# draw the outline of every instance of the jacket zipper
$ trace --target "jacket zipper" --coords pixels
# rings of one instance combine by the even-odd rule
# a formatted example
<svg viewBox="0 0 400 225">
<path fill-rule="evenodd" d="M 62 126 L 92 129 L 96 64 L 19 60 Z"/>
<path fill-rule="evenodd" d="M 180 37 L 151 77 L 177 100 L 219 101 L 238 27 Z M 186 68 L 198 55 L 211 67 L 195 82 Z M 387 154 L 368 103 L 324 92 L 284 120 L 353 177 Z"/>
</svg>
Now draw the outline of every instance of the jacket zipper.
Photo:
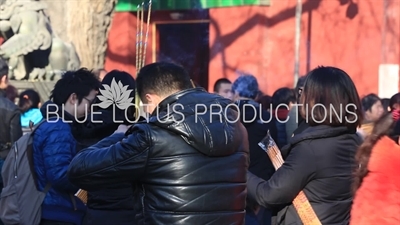
<svg viewBox="0 0 400 225">
<path fill-rule="evenodd" d="M 18 159 L 18 147 L 16 143 L 15 142 L 14 153 L 15 151 L 15 155 L 14 170 L 14 176 L 15 174 L 14 178 L 16 179 L 18 176 L 17 171 L 18 167 L 17 163 Z"/>
</svg>

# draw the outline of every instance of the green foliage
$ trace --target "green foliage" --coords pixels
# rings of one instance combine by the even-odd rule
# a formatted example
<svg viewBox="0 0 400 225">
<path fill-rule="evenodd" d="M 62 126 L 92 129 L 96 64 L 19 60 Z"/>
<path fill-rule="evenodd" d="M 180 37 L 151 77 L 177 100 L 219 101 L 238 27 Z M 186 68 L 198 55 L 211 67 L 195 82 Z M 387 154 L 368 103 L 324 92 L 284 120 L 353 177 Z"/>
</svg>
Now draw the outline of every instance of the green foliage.
<svg viewBox="0 0 400 225">
<path fill-rule="evenodd" d="M 152 0 L 152 10 L 178 10 L 199 9 L 203 9 L 221 7 L 228 7 L 250 5 L 258 5 L 269 6 L 271 0 Z M 140 5 L 144 2 L 146 5 L 148 2 L 148 0 L 118 0 L 116 8 L 116 12 L 136 11 L 138 5 Z"/>
</svg>

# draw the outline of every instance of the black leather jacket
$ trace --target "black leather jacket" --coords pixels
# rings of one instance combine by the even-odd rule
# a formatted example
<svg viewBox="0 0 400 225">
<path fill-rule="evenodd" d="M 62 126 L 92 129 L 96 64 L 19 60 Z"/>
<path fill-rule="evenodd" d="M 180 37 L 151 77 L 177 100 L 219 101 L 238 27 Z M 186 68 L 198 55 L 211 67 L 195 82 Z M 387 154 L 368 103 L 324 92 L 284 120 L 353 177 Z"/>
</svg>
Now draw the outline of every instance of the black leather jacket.
<svg viewBox="0 0 400 225">
<path fill-rule="evenodd" d="M 237 120 L 237 113 L 234 107 L 227 109 L 227 113 L 211 115 L 210 110 L 210 105 L 217 104 L 225 108 L 233 102 L 197 88 L 179 92 L 165 99 L 159 106 L 159 113 L 154 113 L 151 117 L 149 123 L 139 123 L 134 126 L 131 133 L 126 138 L 124 134 L 116 134 L 104 139 L 92 147 L 82 150 L 71 162 L 68 173 L 70 181 L 82 188 L 90 191 L 102 186 L 112 185 L 116 182 L 126 181 L 135 182 L 138 188 L 136 201 L 139 201 L 140 212 L 136 217 L 136 224 L 234 224 L 244 224 L 246 195 L 246 174 L 248 167 L 248 149 L 247 132 L 240 122 L 227 122 Z M 198 107 L 195 115 L 196 104 L 204 104 L 207 111 L 202 107 Z M 213 107 L 214 112 L 220 111 L 220 107 Z M 119 142 L 110 146 L 114 142 Z"/>
<path fill-rule="evenodd" d="M 6 149 L 3 149 L 3 147 L 9 149 L 10 145 L 19 139 L 22 135 L 22 131 L 20 119 L 20 112 L 17 106 L 12 102 L 6 98 L 5 91 L 0 89 L 0 158 L 5 158 L 6 154 Z"/>
</svg>

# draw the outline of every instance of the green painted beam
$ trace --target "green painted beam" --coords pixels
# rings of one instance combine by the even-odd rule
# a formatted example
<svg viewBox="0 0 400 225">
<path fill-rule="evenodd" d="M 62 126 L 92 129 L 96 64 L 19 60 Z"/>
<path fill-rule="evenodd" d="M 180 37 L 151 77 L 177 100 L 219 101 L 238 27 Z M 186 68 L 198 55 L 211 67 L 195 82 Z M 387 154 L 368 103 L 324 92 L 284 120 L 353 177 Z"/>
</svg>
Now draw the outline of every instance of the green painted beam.
<svg viewBox="0 0 400 225">
<path fill-rule="evenodd" d="M 152 0 L 152 10 L 180 10 L 201 9 L 205 9 L 221 7 L 229 7 L 250 5 L 269 6 L 270 4 L 270 0 Z M 116 7 L 116 12 L 124 12 L 135 11 L 137 10 L 137 6 L 143 3 L 147 4 L 149 0 L 118 0 Z"/>
</svg>

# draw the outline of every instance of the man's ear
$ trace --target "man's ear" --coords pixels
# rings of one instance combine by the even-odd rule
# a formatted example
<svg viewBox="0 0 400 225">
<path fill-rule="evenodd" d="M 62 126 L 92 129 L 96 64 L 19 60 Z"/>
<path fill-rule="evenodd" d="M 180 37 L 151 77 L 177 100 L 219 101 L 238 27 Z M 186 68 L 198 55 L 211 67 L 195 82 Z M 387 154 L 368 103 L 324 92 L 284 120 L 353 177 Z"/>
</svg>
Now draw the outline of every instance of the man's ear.
<svg viewBox="0 0 400 225">
<path fill-rule="evenodd" d="M 67 101 L 68 102 L 72 105 L 78 104 L 78 99 L 76 94 L 74 93 L 72 93 L 69 97 Z"/>
<path fill-rule="evenodd" d="M 154 98 L 152 95 L 148 94 L 147 95 L 146 93 L 145 98 L 147 104 L 152 104 L 154 101 L 153 97 Z"/>
</svg>

